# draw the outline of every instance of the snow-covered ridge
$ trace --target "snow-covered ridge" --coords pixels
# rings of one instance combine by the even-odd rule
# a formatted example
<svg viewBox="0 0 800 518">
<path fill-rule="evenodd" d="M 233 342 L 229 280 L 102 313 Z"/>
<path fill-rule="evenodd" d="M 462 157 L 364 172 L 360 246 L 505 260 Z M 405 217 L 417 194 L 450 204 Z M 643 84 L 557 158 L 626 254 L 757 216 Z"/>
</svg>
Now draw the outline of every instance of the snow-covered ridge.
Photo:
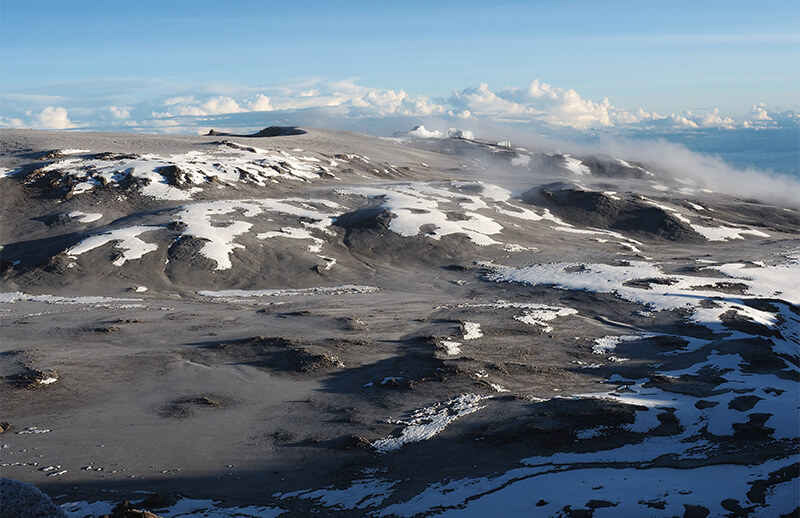
<svg viewBox="0 0 800 518">
<path fill-rule="evenodd" d="M 677 208 L 666 204 L 657 202 L 643 196 L 639 196 L 641 200 L 670 214 L 681 222 L 688 224 L 696 232 L 709 241 L 723 241 L 744 239 L 744 235 L 766 238 L 771 236 L 763 231 L 740 226 L 728 226 L 724 225 L 713 227 L 694 223 Z M 706 211 L 704 207 L 689 203 L 695 211 L 699 210 Z"/>
<path fill-rule="evenodd" d="M 133 185 L 144 195 L 166 200 L 188 200 L 193 194 L 208 188 L 239 183 L 250 183 L 263 186 L 283 180 L 298 181 L 309 181 L 324 177 L 333 177 L 331 161 L 312 156 L 295 155 L 282 151 L 270 151 L 223 140 L 209 146 L 206 151 L 192 151 L 175 155 L 100 153 L 83 157 L 56 155 L 54 161 L 29 174 L 25 181 L 31 184 L 42 178 L 56 179 L 67 192 L 67 196 L 74 196 L 102 187 L 127 187 Z"/>
<path fill-rule="evenodd" d="M 580 160 L 569 155 L 563 155 L 564 167 L 576 175 L 581 176 L 591 175 L 591 170 Z"/>
<path fill-rule="evenodd" d="M 477 182 L 450 182 L 446 183 L 416 182 L 374 187 L 343 189 L 337 192 L 344 195 L 352 195 L 383 200 L 382 206 L 391 212 L 394 216 L 389 225 L 389 229 L 402 236 L 414 236 L 420 234 L 425 226 L 433 227 L 424 233 L 435 241 L 449 234 L 463 234 L 478 245 L 502 244 L 491 237 L 503 231 L 503 226 L 490 217 L 476 211 L 484 209 L 515 218 L 534 221 L 546 219 L 563 223 L 545 210 L 540 214 L 530 209 L 510 204 L 511 192 L 494 185 Z M 462 215 L 459 219 L 453 219 L 447 214 L 455 211 Z"/>
<path fill-rule="evenodd" d="M 462 235 L 480 246 L 497 245 L 510 252 L 523 252 L 531 248 L 502 240 L 504 230 L 509 227 L 519 227 L 521 223 L 540 222 L 543 231 L 603 237 L 593 239 L 604 242 L 612 238 L 627 251 L 639 253 L 642 243 L 616 232 L 576 228 L 554 216 L 546 209 L 535 210 L 513 202 L 510 191 L 491 184 L 461 181 L 417 182 L 337 189 L 338 200 L 291 198 L 272 198 L 210 201 L 187 204 L 173 209 L 169 223 L 135 225 L 119 228 L 99 229 L 64 252 L 72 259 L 111 242 L 118 253 L 112 263 L 118 267 L 158 250 L 167 234 L 173 238 L 190 237 L 204 241 L 198 253 L 215 262 L 215 270 L 230 270 L 234 264 L 230 261 L 237 250 L 253 245 L 252 236 L 259 240 L 288 240 L 306 243 L 305 249 L 323 261 L 319 267 L 329 271 L 336 262 L 335 258 L 325 254 L 326 242 L 333 233 L 332 227 L 341 216 L 363 208 L 364 200 L 377 200 L 391 215 L 388 225 L 389 230 L 403 237 L 423 236 L 435 240 L 454 234 Z"/>
<path fill-rule="evenodd" d="M 309 251 L 318 254 L 321 250 L 321 239 L 312 233 L 324 234 L 331 223 L 334 214 L 320 209 L 339 208 L 336 203 L 324 200 L 286 198 L 282 199 L 226 200 L 191 204 L 181 207 L 172 220 L 173 225 L 181 229 L 179 236 L 193 237 L 205 241 L 199 253 L 216 262 L 216 270 L 226 270 L 232 267 L 230 256 L 237 249 L 245 247 L 235 242 L 236 238 L 249 232 L 254 224 L 245 219 L 256 217 L 264 213 L 274 213 L 297 217 L 300 227 L 282 227 L 280 231 L 259 233 L 257 239 L 280 237 L 310 240 Z M 152 240 L 146 242 L 140 235 L 165 228 L 169 225 L 140 225 L 104 231 L 86 238 L 66 251 L 68 257 L 74 258 L 108 243 L 113 243 L 119 254 L 113 262 L 114 266 L 121 266 L 131 260 L 138 259 L 151 252 L 157 251 L 160 245 Z M 220 222 L 219 216 L 236 215 Z"/>
</svg>

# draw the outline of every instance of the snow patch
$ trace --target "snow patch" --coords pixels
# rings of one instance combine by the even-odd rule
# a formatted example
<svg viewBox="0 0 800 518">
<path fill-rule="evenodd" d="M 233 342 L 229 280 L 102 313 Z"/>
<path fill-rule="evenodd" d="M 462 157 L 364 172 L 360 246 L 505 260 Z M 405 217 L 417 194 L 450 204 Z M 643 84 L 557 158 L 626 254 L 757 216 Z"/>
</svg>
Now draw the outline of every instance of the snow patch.
<svg viewBox="0 0 800 518">
<path fill-rule="evenodd" d="M 165 518 L 230 518 L 243 517 L 274 518 L 286 512 L 285 510 L 276 507 L 256 506 L 231 507 L 220 501 L 184 498 L 180 498 L 173 506 L 158 510 L 158 516 Z M 87 516 L 100 516 L 113 513 L 112 512 L 119 502 L 103 501 L 90 502 L 86 501 L 66 502 L 60 506 L 69 518 L 83 518 Z"/>
<path fill-rule="evenodd" d="M 263 297 L 286 296 L 321 295 L 336 295 L 351 294 L 372 293 L 380 291 L 380 288 L 372 286 L 350 285 L 343 285 L 341 286 L 304 288 L 298 289 L 245 290 L 197 291 L 197 293 L 202 296 L 214 298 L 240 298 Z"/>
<path fill-rule="evenodd" d="M 325 176 L 333 176 L 327 169 L 319 165 L 320 160 L 315 157 L 297 156 L 281 151 L 268 151 L 228 141 L 223 141 L 204 151 L 191 151 L 186 153 L 167 156 L 151 154 L 133 155 L 109 153 L 103 153 L 84 158 L 67 157 L 49 164 L 39 169 L 37 175 L 48 174 L 58 174 L 74 182 L 70 193 L 77 195 L 93 190 L 96 186 L 117 186 L 121 183 L 133 181 L 138 185 L 142 194 L 164 200 L 187 200 L 206 187 L 231 185 L 237 183 L 252 183 L 263 186 L 281 179 L 300 181 L 308 181 Z"/>
<path fill-rule="evenodd" d="M 563 155 L 564 166 L 570 171 L 576 175 L 581 176 L 591 175 L 590 169 L 580 160 L 570 156 L 571 155 Z"/>
<path fill-rule="evenodd" d="M 102 214 L 98 213 L 86 213 L 79 211 L 75 211 L 67 214 L 69 217 L 74 218 L 78 221 L 82 223 L 88 223 L 96 221 L 102 218 Z"/>
<path fill-rule="evenodd" d="M 514 319 L 528 325 L 539 326 L 544 333 L 550 333 L 554 329 L 547 323 L 560 317 L 564 317 L 577 314 L 577 310 L 571 308 L 532 304 L 534 306 L 520 315 L 514 316 Z"/>
<path fill-rule="evenodd" d="M 480 323 L 470 322 L 462 322 L 462 338 L 465 340 L 472 340 L 480 338 L 483 336 Z"/>
<path fill-rule="evenodd" d="M 748 235 L 758 237 L 770 238 L 770 234 L 754 229 L 731 227 L 722 226 L 716 227 L 707 227 L 695 224 L 690 224 L 691 228 L 710 241 L 724 241 L 744 239 L 744 236 Z"/>
<path fill-rule="evenodd" d="M 157 226 L 133 226 L 113 230 L 92 236 L 82 241 L 76 245 L 66 250 L 66 254 L 72 258 L 111 242 L 115 242 L 115 248 L 121 253 L 111 262 L 116 266 L 121 266 L 127 261 L 141 258 L 145 255 L 158 249 L 158 245 L 154 243 L 148 243 L 139 238 L 141 234 L 161 229 Z"/>
<path fill-rule="evenodd" d="M 619 336 L 610 335 L 594 339 L 594 344 L 591 351 L 595 354 L 606 354 L 615 350 L 618 345 L 623 342 L 634 341 L 649 337 L 650 335 L 625 335 Z"/>
<path fill-rule="evenodd" d="M 66 297 L 50 295 L 36 295 L 26 294 L 22 292 L 6 292 L 0 294 L 0 303 L 14 303 L 19 301 L 34 302 L 41 302 L 51 304 L 92 304 L 118 302 L 124 302 L 141 301 L 141 299 L 127 298 L 115 298 L 96 296 L 88 296 Z"/>
<path fill-rule="evenodd" d="M 460 348 L 462 344 L 459 342 L 448 340 L 440 340 L 438 343 L 445 349 L 445 353 L 449 356 L 456 356 L 462 353 Z"/>
<path fill-rule="evenodd" d="M 415 411 L 408 420 L 401 420 L 389 421 L 395 424 L 400 424 L 405 426 L 399 437 L 390 437 L 373 442 L 372 446 L 380 453 L 386 453 L 400 449 L 405 444 L 427 440 L 442 432 L 447 426 L 459 418 L 473 413 L 486 407 L 480 403 L 488 397 L 475 394 L 464 394 L 457 397 Z"/>
</svg>

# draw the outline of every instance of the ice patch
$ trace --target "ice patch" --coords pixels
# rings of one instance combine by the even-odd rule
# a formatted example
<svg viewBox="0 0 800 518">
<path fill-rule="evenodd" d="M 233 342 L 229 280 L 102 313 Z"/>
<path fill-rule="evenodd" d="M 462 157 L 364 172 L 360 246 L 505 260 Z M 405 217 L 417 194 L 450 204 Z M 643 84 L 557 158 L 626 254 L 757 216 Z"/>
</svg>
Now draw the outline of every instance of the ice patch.
<svg viewBox="0 0 800 518">
<path fill-rule="evenodd" d="M 39 434 L 43 434 L 48 433 L 52 430 L 48 429 L 40 429 L 36 426 L 32 426 L 24 428 L 24 429 L 15 433 L 20 435 Z"/>
<path fill-rule="evenodd" d="M 606 354 L 615 350 L 617 346 L 620 342 L 634 341 L 646 338 L 653 335 L 630 335 L 616 336 L 610 335 L 594 339 L 592 350 L 593 354 Z"/>
<path fill-rule="evenodd" d="M 499 204 L 494 207 L 495 211 L 506 216 L 531 221 L 537 221 L 548 220 L 558 224 L 562 227 L 568 228 L 571 226 L 550 213 L 548 209 L 543 209 L 543 213 L 541 215 L 529 209 L 521 207 L 518 207 L 507 202 L 502 203 L 504 204 Z"/>
<path fill-rule="evenodd" d="M 115 248 L 121 252 L 112 263 L 116 266 L 121 266 L 127 261 L 141 258 L 143 256 L 158 249 L 158 245 L 154 243 L 148 243 L 139 238 L 140 234 L 160 229 L 158 226 L 133 226 L 113 230 L 92 236 L 65 251 L 68 256 L 74 258 L 84 253 L 111 242 L 115 242 Z"/>
<path fill-rule="evenodd" d="M 474 394 L 465 394 L 415 411 L 408 420 L 389 421 L 395 424 L 400 424 L 405 426 L 399 437 L 390 437 L 373 442 L 372 446 L 380 453 L 386 453 L 400 449 L 405 444 L 427 440 L 442 432 L 448 425 L 459 418 L 473 413 L 485 407 L 479 403 L 488 397 Z"/>
<path fill-rule="evenodd" d="M 489 386 L 494 390 L 499 393 L 506 393 L 510 391 L 501 385 L 492 382 L 488 382 Z"/>
<path fill-rule="evenodd" d="M 656 202 L 643 196 L 639 196 L 643 201 L 660 209 L 670 214 L 681 222 L 688 224 L 696 232 L 704 237 L 707 241 L 723 241 L 744 239 L 745 235 L 768 238 L 770 235 L 758 230 L 742 227 L 719 226 L 715 227 L 705 226 L 693 223 L 676 208 Z M 706 210 L 702 207 L 688 202 L 696 210 Z"/>
<path fill-rule="evenodd" d="M 634 422 L 625 425 L 621 428 L 632 432 L 644 434 L 649 432 L 659 427 L 661 423 L 658 417 L 662 412 L 661 410 L 649 408 L 649 409 L 636 412 Z"/>
<path fill-rule="evenodd" d="M 257 518 L 273 518 L 287 512 L 277 507 L 255 506 L 231 507 L 220 501 L 184 498 L 180 498 L 175 504 L 167 508 L 158 510 L 158 516 L 165 518 L 234 518 L 238 517 Z M 112 514 L 113 509 L 117 506 L 119 502 L 101 501 L 94 502 L 82 501 L 61 504 L 61 508 L 66 514 L 68 518 L 83 518 L 87 516 L 97 516 Z"/>
<path fill-rule="evenodd" d="M 600 436 L 604 427 L 596 427 L 594 428 L 580 430 L 575 434 L 577 439 L 582 440 L 586 440 L 594 438 Z"/>
<path fill-rule="evenodd" d="M 624 242 L 642 245 L 641 242 L 628 237 L 616 232 L 602 229 L 597 229 L 593 228 L 587 229 L 579 229 L 568 226 L 551 227 L 551 228 L 560 232 L 577 234 L 598 235 L 604 235 L 613 237 Z"/>
<path fill-rule="evenodd" d="M 622 299 L 647 305 L 651 310 L 670 310 L 685 308 L 693 310 L 692 320 L 720 332 L 731 332 L 721 324 L 720 317 L 731 310 L 766 326 L 776 326 L 777 316 L 771 312 L 758 310 L 746 305 L 743 300 L 715 290 L 714 285 L 721 280 L 717 277 L 706 277 L 683 275 L 666 275 L 655 265 L 642 261 L 631 261 L 620 265 L 565 263 L 548 263 L 519 268 L 490 265 L 493 271 L 486 275 L 487 279 L 499 282 L 518 282 L 535 285 L 551 285 L 568 290 L 584 290 L 602 293 L 613 293 Z M 629 283 L 636 280 L 666 277 L 672 280 L 669 284 L 650 283 L 645 287 Z M 704 298 L 715 298 L 715 306 L 706 307 L 696 304 Z M 781 270 L 775 277 L 781 278 L 787 273 Z M 788 298 L 798 297 L 796 290 Z"/>
<path fill-rule="evenodd" d="M 455 356 L 461 354 L 461 348 L 460 348 L 462 344 L 459 342 L 447 340 L 440 340 L 438 343 L 445 349 L 445 353 L 450 356 Z"/>
<path fill-rule="evenodd" d="M 0 294 L 0 303 L 14 303 L 19 301 L 34 302 L 41 302 L 51 304 L 100 304 L 116 302 L 126 302 L 141 301 L 141 299 L 127 298 L 115 298 L 95 296 L 71 297 L 67 297 L 48 295 L 36 295 L 26 294 L 22 292 L 6 292 Z"/>
<path fill-rule="evenodd" d="M 423 226 L 433 227 L 424 233 L 429 237 L 438 240 L 447 235 L 454 234 L 463 234 L 478 245 L 499 244 L 489 236 L 499 233 L 503 227 L 487 216 L 470 211 L 479 208 L 486 207 L 486 203 L 478 196 L 452 191 L 426 183 L 414 183 L 377 188 L 373 187 L 354 188 L 341 191 L 342 193 L 370 198 L 379 198 L 383 200 L 382 206 L 395 215 L 389 224 L 389 229 L 402 236 L 411 237 L 420 234 Z M 450 219 L 448 205 L 453 208 L 458 207 L 459 219 Z"/>
<path fill-rule="evenodd" d="M 66 156 L 70 155 L 90 153 L 91 151 L 87 149 L 73 148 L 65 149 L 55 150 L 54 154 Z"/>
<path fill-rule="evenodd" d="M 350 285 L 344 285 L 340 286 L 304 288 L 298 289 L 245 290 L 198 291 L 197 293 L 202 296 L 214 298 L 242 298 L 287 296 L 332 295 L 357 294 L 379 292 L 380 288 L 372 286 Z"/>
<path fill-rule="evenodd" d="M 127 154 L 103 153 L 84 158 L 71 157 L 58 160 L 39 169 L 34 177 L 29 177 L 26 181 L 34 181 L 41 175 L 56 174 L 73 181 L 71 192 L 74 196 L 89 191 L 98 186 L 113 186 L 132 181 L 139 187 L 142 194 L 164 200 L 187 200 L 205 187 L 230 185 L 236 183 L 253 183 L 263 186 L 281 179 L 300 181 L 308 181 L 332 174 L 319 164 L 320 160 L 315 157 L 297 156 L 281 151 L 274 152 L 242 145 L 231 141 L 222 141 L 204 151 L 195 151 L 169 156 L 161 156 L 153 154 L 131 155 Z"/>
<path fill-rule="evenodd" d="M 504 251 L 515 253 L 520 252 L 531 250 L 531 248 L 522 246 L 517 244 L 506 244 L 502 247 Z"/>
<path fill-rule="evenodd" d="M 14 176 L 22 172 L 23 170 L 22 168 L 10 169 L 2 167 L 0 167 L 0 178 L 2 178 Z"/>
<path fill-rule="evenodd" d="M 102 218 L 102 214 L 98 213 L 86 213 L 79 211 L 75 211 L 67 214 L 69 217 L 74 218 L 78 221 L 82 223 L 88 223 L 96 221 Z"/>
<path fill-rule="evenodd" d="M 664 517 L 683 516 L 688 506 L 702 505 L 708 508 L 711 516 L 725 516 L 731 513 L 722 504 L 727 498 L 755 508 L 755 515 L 775 517 L 790 513 L 800 505 L 800 494 L 796 490 L 796 478 L 768 492 L 764 503 L 752 503 L 744 497 L 752 487 L 752 481 L 769 479 L 769 474 L 787 468 L 796 458 L 792 458 L 756 466 L 728 464 L 696 467 L 692 469 L 617 466 L 602 468 L 590 466 L 553 464 L 514 469 L 499 476 L 444 481 L 430 486 L 410 499 L 385 507 L 378 516 L 393 516 L 408 517 L 435 514 L 442 517 L 459 516 L 531 516 L 531 510 L 535 510 L 537 516 L 558 516 L 566 506 L 581 509 L 591 500 L 611 502 L 612 506 L 592 509 L 594 517 L 633 516 Z"/>
<path fill-rule="evenodd" d="M 541 214 L 529 209 L 510 204 L 511 192 L 495 185 L 478 182 L 415 182 L 377 187 L 364 187 L 338 190 L 337 193 L 347 196 L 357 196 L 382 200 L 381 206 L 391 212 L 393 217 L 389 223 L 389 229 L 402 236 L 410 237 L 422 234 L 436 240 L 451 234 L 462 234 L 478 245 L 489 245 L 502 244 L 492 238 L 503 230 L 503 226 L 494 219 L 495 214 L 531 221 L 548 220 L 563 226 L 570 226 L 544 209 Z M 490 210 L 493 214 L 487 215 Z"/>
<path fill-rule="evenodd" d="M 749 285 L 748 291 L 754 295 L 769 298 L 780 297 L 794 304 L 800 304 L 800 260 L 794 259 L 786 263 L 773 266 L 750 267 L 743 263 L 731 263 L 710 267 L 733 278 L 747 280 Z"/>
<path fill-rule="evenodd" d="M 366 478 L 353 481 L 346 489 L 338 489 L 332 486 L 316 490 L 304 490 L 274 495 L 283 500 L 289 498 L 298 498 L 311 500 L 328 508 L 341 510 L 348 509 L 364 509 L 379 505 L 393 493 L 392 487 L 397 483 L 383 479 L 375 478 Z"/>
<path fill-rule="evenodd" d="M 744 239 L 745 235 L 768 238 L 771 236 L 763 231 L 752 229 L 721 226 L 717 227 L 707 227 L 695 224 L 690 224 L 691 228 L 710 241 L 723 241 Z"/>
<path fill-rule="evenodd" d="M 537 326 L 541 327 L 542 332 L 549 333 L 554 329 L 547 323 L 560 317 L 564 317 L 577 314 L 577 310 L 571 308 L 532 304 L 532 307 L 520 315 L 514 316 L 514 319 L 525 324 Z"/>
<path fill-rule="evenodd" d="M 229 270 L 232 266 L 230 257 L 236 249 L 245 248 L 240 244 L 234 242 L 236 238 L 250 231 L 254 223 L 241 220 L 228 220 L 221 222 L 215 221 L 215 217 L 240 212 L 244 218 L 253 218 L 264 212 L 275 212 L 305 218 L 314 221 L 307 228 L 317 228 L 323 231 L 332 223 L 333 214 L 322 212 L 311 207 L 308 203 L 316 203 L 325 206 L 339 206 L 334 203 L 322 200 L 288 198 L 283 200 L 275 199 L 225 200 L 187 205 L 176 216 L 177 220 L 186 226 L 181 235 L 190 236 L 207 241 L 200 250 L 203 255 L 217 263 L 216 270 Z M 259 233 L 256 237 L 263 239 L 280 236 L 296 239 L 311 239 L 314 245 L 319 245 L 321 241 L 310 234 L 307 229 L 295 228 L 283 228 L 280 233 L 272 232 Z"/>
<path fill-rule="evenodd" d="M 471 340 L 480 338 L 484 335 L 481 330 L 481 326 L 479 323 L 471 322 L 463 322 L 462 327 L 462 338 L 465 340 Z"/>
<path fill-rule="evenodd" d="M 591 175 L 590 169 L 580 160 L 570 156 L 571 155 L 563 155 L 564 165 L 568 170 L 575 174 L 579 176 Z"/>
</svg>

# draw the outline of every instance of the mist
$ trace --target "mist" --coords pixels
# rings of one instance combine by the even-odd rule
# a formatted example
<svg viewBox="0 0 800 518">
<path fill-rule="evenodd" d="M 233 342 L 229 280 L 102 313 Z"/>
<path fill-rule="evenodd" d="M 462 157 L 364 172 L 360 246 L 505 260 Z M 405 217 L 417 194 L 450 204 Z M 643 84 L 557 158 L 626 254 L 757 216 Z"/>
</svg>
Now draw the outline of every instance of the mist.
<svg viewBox="0 0 800 518">
<path fill-rule="evenodd" d="M 625 160 L 644 164 L 646 168 L 668 183 L 673 183 L 674 179 L 691 182 L 694 186 L 737 197 L 788 206 L 800 207 L 800 177 L 760 167 L 748 167 L 740 164 L 763 162 L 772 165 L 775 161 L 763 160 L 763 152 L 751 151 L 740 143 L 756 134 L 740 130 L 711 133 L 694 132 L 693 144 L 706 152 L 690 150 L 686 145 L 668 140 L 662 136 L 641 130 L 635 133 L 618 134 L 612 129 L 594 133 L 548 125 L 536 125 L 519 121 L 498 121 L 473 118 L 464 119 L 453 116 L 420 116 L 394 115 L 378 117 L 368 115 L 356 116 L 340 107 L 331 107 L 265 112 L 254 112 L 202 117 L 175 117 L 172 132 L 187 133 L 204 133 L 211 129 L 242 132 L 255 131 L 269 125 L 293 125 L 351 131 L 387 138 L 410 130 L 421 123 L 428 129 L 441 131 L 456 128 L 472 131 L 477 139 L 493 142 L 508 141 L 531 151 L 568 153 L 574 155 L 604 154 Z M 797 160 L 798 151 L 791 138 L 770 131 L 757 133 L 760 144 L 771 141 L 773 133 L 782 148 L 776 152 L 784 156 L 783 165 Z M 752 154 L 751 160 L 739 160 L 740 165 L 733 165 L 712 150 L 730 153 L 733 148 L 739 156 Z M 798 168 L 785 167 L 793 171 Z"/>
<path fill-rule="evenodd" d="M 468 120 L 457 126 L 472 131 L 478 139 L 493 141 L 506 140 L 531 151 L 556 152 L 574 155 L 608 155 L 628 161 L 641 163 L 659 178 L 671 185 L 676 180 L 690 183 L 696 187 L 745 199 L 777 204 L 784 206 L 800 207 L 800 176 L 779 172 L 766 168 L 734 166 L 717 153 L 693 151 L 683 144 L 670 141 L 662 137 L 649 138 L 644 131 L 633 137 L 608 133 L 589 135 L 569 129 L 537 128 L 508 123 Z M 744 137 L 733 129 L 725 134 L 718 133 L 708 137 L 705 147 L 709 148 L 724 141 L 729 148 Z M 431 119 L 425 122 L 428 129 L 441 129 L 454 126 L 454 120 Z M 798 149 L 794 148 L 784 153 L 796 159 Z M 702 140 L 705 134 L 696 133 L 694 138 Z M 759 157 L 754 156 L 752 161 L 757 161 Z"/>
<path fill-rule="evenodd" d="M 800 179 L 789 175 L 753 168 L 740 169 L 731 165 L 718 155 L 692 151 L 683 145 L 662 139 L 630 138 L 606 136 L 593 143 L 565 142 L 564 146 L 576 154 L 589 154 L 602 153 L 626 160 L 644 163 L 651 172 L 667 180 L 674 179 L 692 182 L 695 186 L 746 199 L 756 199 L 760 201 L 792 206 L 800 206 Z"/>
</svg>

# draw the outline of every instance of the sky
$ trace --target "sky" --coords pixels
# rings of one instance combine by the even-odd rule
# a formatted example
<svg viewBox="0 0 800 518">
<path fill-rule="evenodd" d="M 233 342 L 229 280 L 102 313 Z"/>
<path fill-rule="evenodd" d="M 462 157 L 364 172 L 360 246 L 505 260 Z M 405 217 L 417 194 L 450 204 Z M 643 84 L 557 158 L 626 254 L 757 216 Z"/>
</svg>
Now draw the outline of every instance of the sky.
<svg viewBox="0 0 800 518">
<path fill-rule="evenodd" d="M 800 2 L 790 1 L 570 0 L 551 1 L 329 2 L 293 2 L 177 0 L 124 2 L 90 1 L 1 0 L 0 7 L 0 126 L 48 129 L 103 130 L 198 133 L 210 128 L 262 127 L 271 123 L 293 121 L 385 133 L 416 120 L 439 126 L 523 125 L 540 131 L 620 131 L 630 133 L 798 128 L 800 119 Z"/>
</svg>

